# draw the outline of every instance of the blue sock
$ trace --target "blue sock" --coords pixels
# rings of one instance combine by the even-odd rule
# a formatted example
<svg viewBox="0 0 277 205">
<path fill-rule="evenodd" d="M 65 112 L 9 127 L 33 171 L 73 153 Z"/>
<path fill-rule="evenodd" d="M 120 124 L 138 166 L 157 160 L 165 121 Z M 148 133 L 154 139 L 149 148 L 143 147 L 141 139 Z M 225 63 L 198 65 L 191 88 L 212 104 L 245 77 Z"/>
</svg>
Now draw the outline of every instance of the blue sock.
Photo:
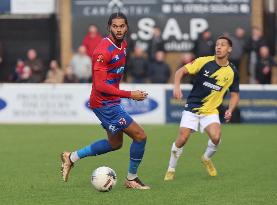
<svg viewBox="0 0 277 205">
<path fill-rule="evenodd" d="M 78 154 L 79 158 L 83 158 L 89 156 L 94 156 L 103 154 L 114 150 L 109 143 L 107 139 L 103 139 L 98 141 L 97 141 L 77 151 L 77 156 Z"/>
<path fill-rule="evenodd" d="M 134 174 L 136 174 L 139 165 L 142 160 L 144 153 L 145 148 L 146 140 L 140 141 L 141 142 L 137 141 L 133 140 L 133 141 L 130 148 L 130 160 L 129 169 L 129 173 Z"/>
</svg>

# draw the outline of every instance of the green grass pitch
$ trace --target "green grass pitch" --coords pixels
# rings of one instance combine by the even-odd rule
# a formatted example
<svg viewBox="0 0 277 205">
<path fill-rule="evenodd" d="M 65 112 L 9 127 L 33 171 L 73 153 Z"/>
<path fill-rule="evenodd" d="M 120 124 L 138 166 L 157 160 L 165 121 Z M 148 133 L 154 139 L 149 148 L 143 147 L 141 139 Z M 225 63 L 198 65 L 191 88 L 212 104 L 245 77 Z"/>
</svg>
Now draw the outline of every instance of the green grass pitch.
<svg viewBox="0 0 277 205">
<path fill-rule="evenodd" d="M 196 133 L 192 135 L 178 164 L 176 180 L 171 182 L 164 182 L 163 178 L 168 164 L 170 149 L 178 131 L 178 125 L 163 125 L 143 126 L 148 136 L 148 140 L 144 159 L 139 170 L 139 175 L 144 182 L 150 185 L 152 189 L 146 191 L 124 189 L 123 184 L 128 167 L 130 139 L 125 135 L 124 145 L 121 150 L 96 157 L 90 157 L 77 162 L 70 176 L 69 182 L 65 183 L 61 181 L 59 154 L 64 150 L 75 150 L 96 140 L 105 137 L 105 132 L 100 126 L 90 125 L 0 125 L 0 204 L 31 205 L 43 204 L 56 205 L 84 205 L 88 204 L 103 205 L 141 204 L 146 205 L 150 204 L 157 205 L 176 204 L 185 205 L 258 205 L 277 204 L 277 125 L 252 125 L 222 125 L 222 142 L 218 151 L 213 159 L 218 171 L 218 176 L 214 178 L 209 177 L 199 161 L 207 143 L 207 136 Z M 95 190 L 90 183 L 90 176 L 93 169 L 104 165 L 109 166 L 116 171 L 118 178 L 118 183 L 110 193 L 102 193 Z"/>
</svg>

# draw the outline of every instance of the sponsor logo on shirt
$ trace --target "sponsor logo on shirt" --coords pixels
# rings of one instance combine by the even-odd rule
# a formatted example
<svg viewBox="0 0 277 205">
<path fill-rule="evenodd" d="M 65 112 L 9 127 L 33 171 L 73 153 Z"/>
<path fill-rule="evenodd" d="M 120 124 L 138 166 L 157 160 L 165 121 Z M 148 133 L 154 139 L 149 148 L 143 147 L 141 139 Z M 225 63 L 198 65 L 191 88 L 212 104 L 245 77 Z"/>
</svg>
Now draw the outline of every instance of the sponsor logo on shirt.
<svg viewBox="0 0 277 205">
<path fill-rule="evenodd" d="M 221 86 L 210 83 L 206 81 L 203 83 L 204 86 L 216 91 L 219 91 L 223 88 Z"/>
<path fill-rule="evenodd" d="M 120 74 L 124 72 L 124 67 L 123 66 L 121 67 L 118 69 L 117 69 L 116 73 L 119 74 Z"/>
</svg>

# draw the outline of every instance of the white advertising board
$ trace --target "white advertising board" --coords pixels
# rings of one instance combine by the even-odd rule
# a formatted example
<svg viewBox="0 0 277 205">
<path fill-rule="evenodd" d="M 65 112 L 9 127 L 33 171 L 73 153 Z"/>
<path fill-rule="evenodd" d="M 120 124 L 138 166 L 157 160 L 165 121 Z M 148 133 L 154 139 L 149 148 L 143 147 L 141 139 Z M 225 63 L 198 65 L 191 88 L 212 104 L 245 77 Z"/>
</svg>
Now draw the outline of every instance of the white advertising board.
<svg viewBox="0 0 277 205">
<path fill-rule="evenodd" d="M 87 84 L 61 84 L 57 85 L 45 84 L 2 84 L 0 87 L 0 123 L 83 123 L 87 124 L 98 123 L 99 121 L 92 111 L 88 108 L 87 104 L 89 100 L 91 85 Z M 131 90 L 141 89 L 147 91 L 149 95 L 147 100 L 140 102 L 124 99 L 121 101 L 123 106 L 137 122 L 142 123 L 160 124 L 165 122 L 165 102 L 164 91 L 160 86 L 138 85 L 129 85 L 122 85 L 122 89 L 133 89 Z"/>
<path fill-rule="evenodd" d="M 55 0 L 11 0 L 11 13 L 14 14 L 50 14 L 55 12 Z"/>
</svg>

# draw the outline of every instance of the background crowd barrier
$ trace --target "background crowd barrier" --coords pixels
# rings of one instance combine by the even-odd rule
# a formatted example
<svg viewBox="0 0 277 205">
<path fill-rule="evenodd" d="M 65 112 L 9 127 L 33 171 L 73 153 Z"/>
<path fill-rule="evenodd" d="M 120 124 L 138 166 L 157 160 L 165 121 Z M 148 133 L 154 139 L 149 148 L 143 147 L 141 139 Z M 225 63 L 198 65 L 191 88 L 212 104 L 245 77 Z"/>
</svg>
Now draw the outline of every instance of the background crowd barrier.
<svg viewBox="0 0 277 205">
<path fill-rule="evenodd" d="M 0 123 L 66 123 L 89 124 L 94 124 L 99 122 L 97 118 L 89 108 L 89 100 L 91 85 L 87 84 L 0 84 Z M 173 85 L 151 84 L 122 84 L 121 89 L 134 90 L 138 89 L 147 91 L 149 95 L 145 101 L 139 102 L 127 99 L 122 99 L 122 105 L 132 116 L 138 123 L 151 124 L 179 123 L 182 111 L 186 102 L 186 98 L 191 88 L 191 85 L 183 85 L 184 99 L 180 100 L 174 99 L 172 95 Z M 241 98 L 239 107 L 234 114 L 234 122 L 251 123 L 277 123 L 277 86 L 270 85 L 266 86 L 256 85 L 241 85 Z M 228 104 L 228 94 L 224 101 L 222 111 Z"/>
</svg>

